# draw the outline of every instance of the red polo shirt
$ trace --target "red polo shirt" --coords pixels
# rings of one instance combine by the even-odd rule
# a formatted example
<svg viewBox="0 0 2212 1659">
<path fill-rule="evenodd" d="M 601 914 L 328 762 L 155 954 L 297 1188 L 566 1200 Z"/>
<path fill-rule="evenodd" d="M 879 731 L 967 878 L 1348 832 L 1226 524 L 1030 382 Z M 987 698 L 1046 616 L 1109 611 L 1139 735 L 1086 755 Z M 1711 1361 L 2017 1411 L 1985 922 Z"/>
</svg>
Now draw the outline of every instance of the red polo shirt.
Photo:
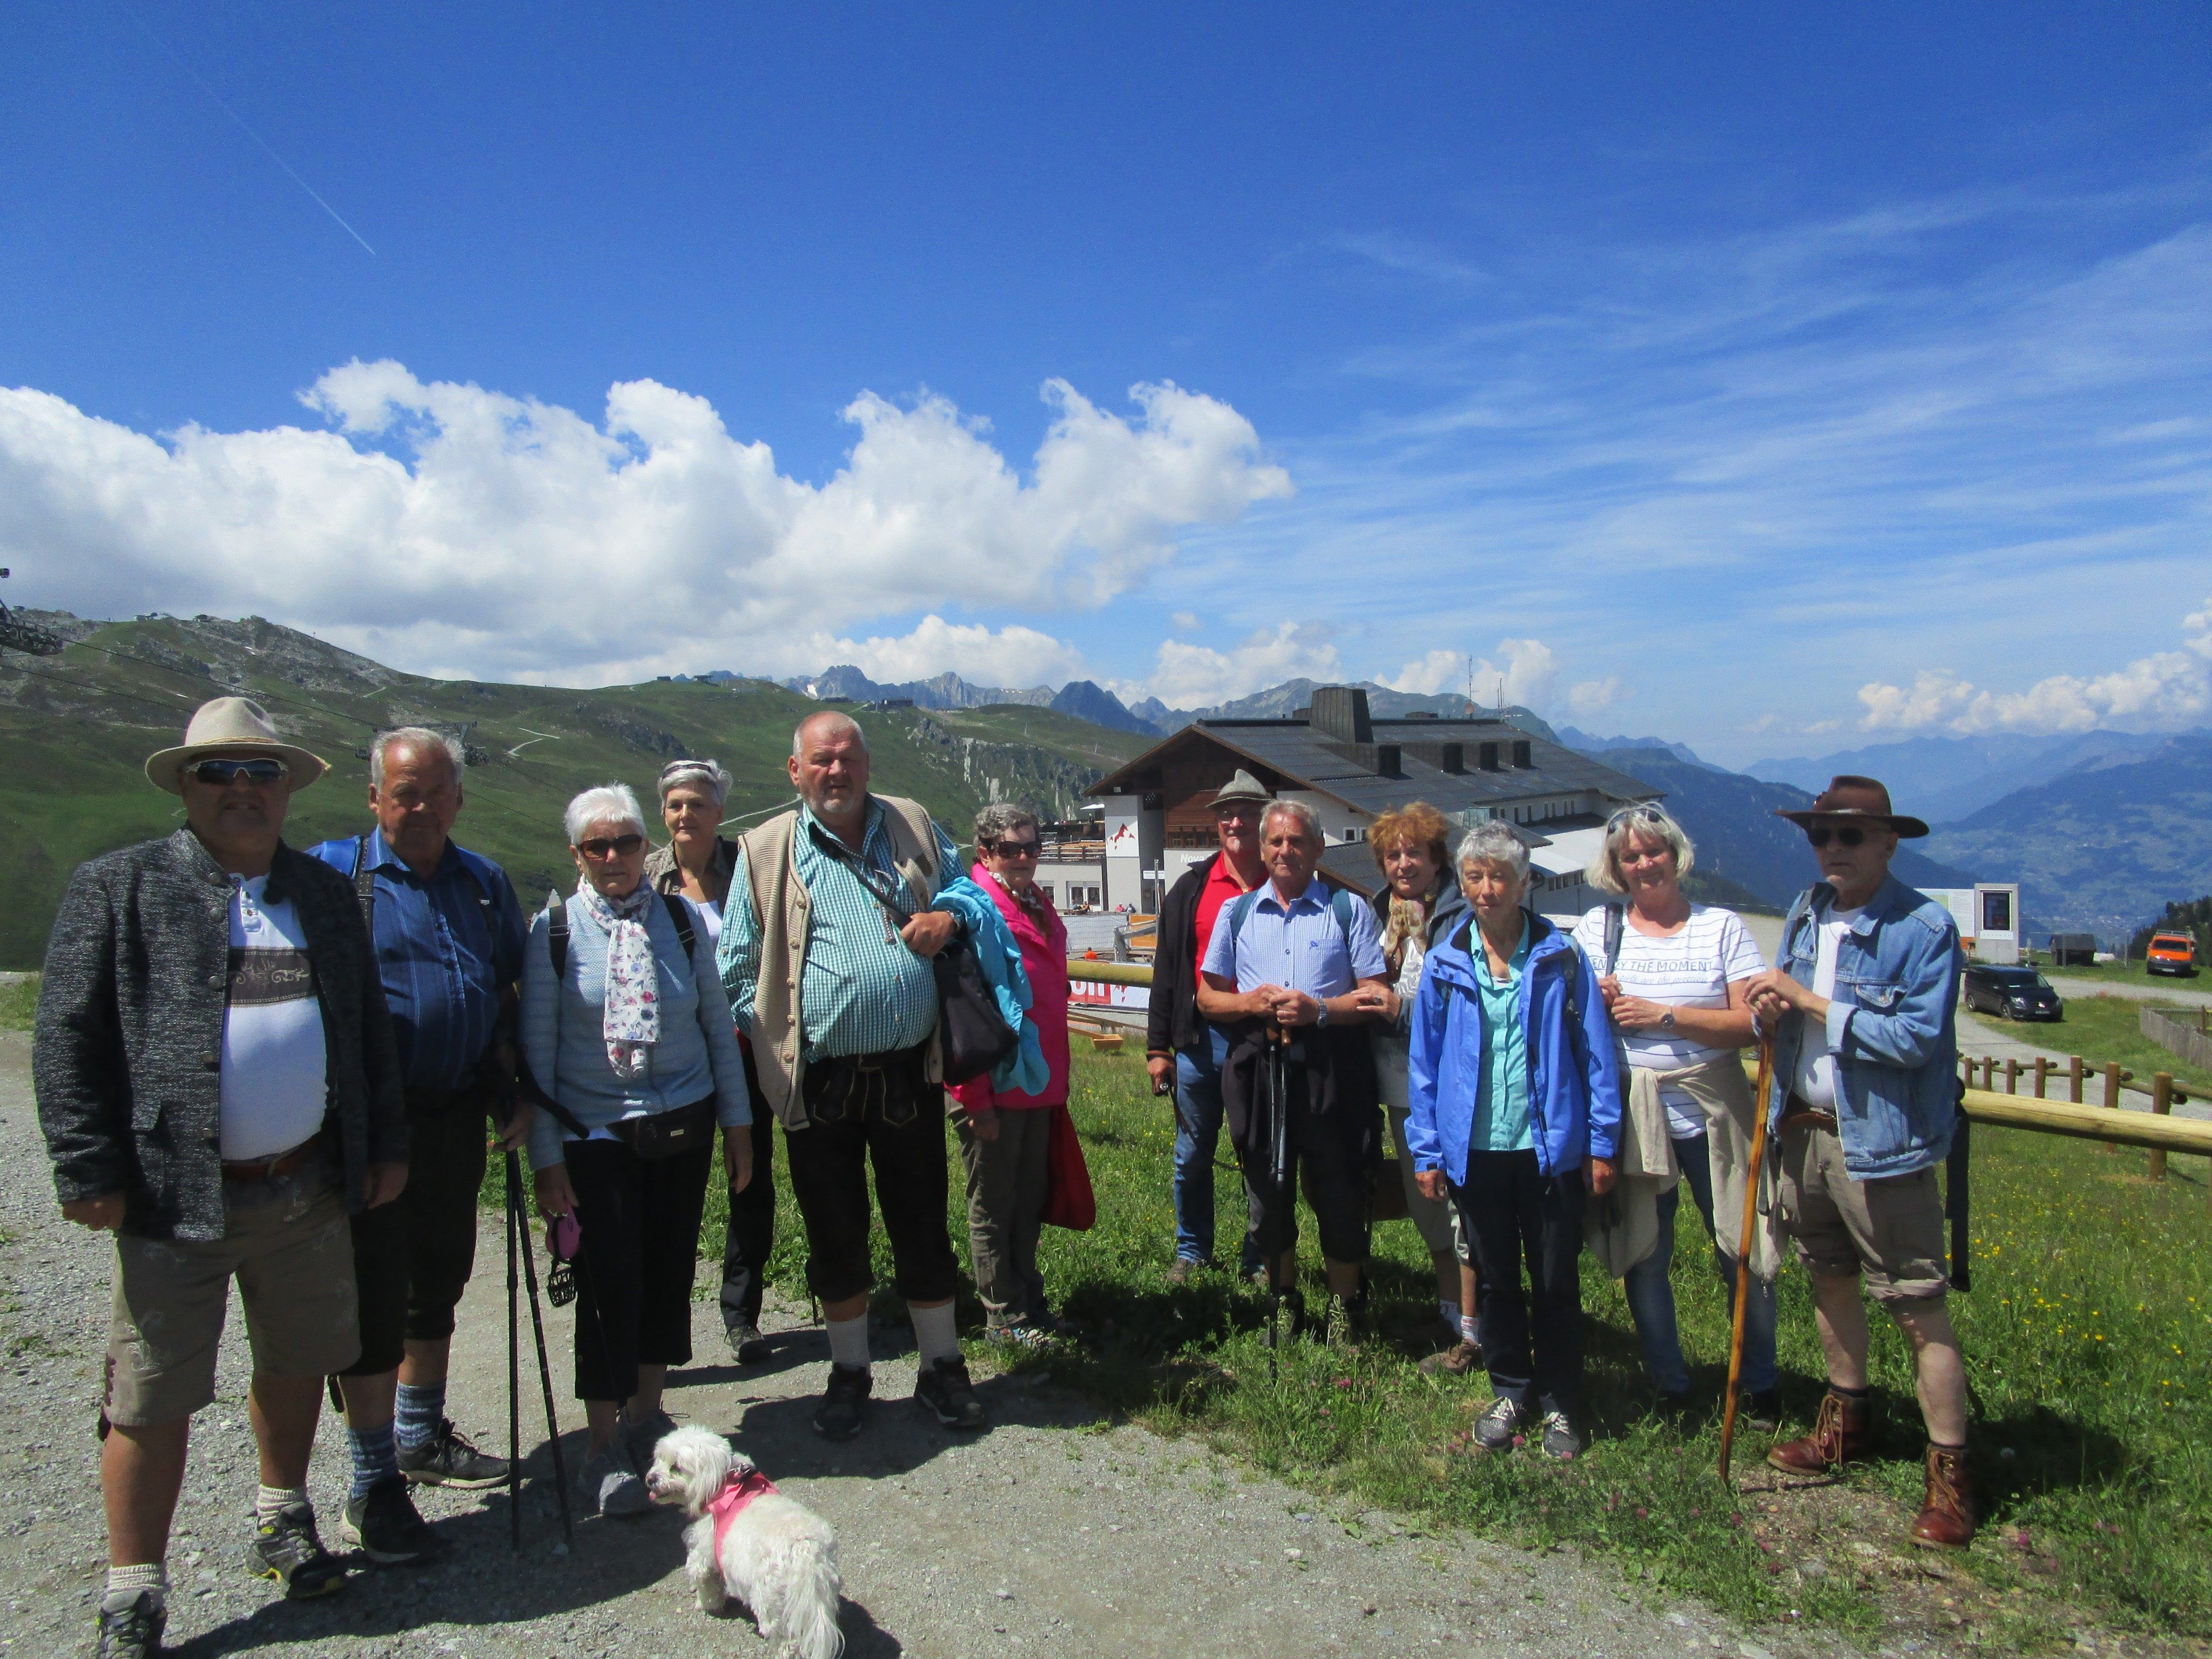
<svg viewBox="0 0 2212 1659">
<path fill-rule="evenodd" d="M 1225 854 L 1218 855 L 1199 897 L 1194 915 L 1196 948 L 1193 970 L 1197 971 L 1206 957 L 1211 939 L 1223 908 L 1249 890 L 1240 884 Z"/>
</svg>

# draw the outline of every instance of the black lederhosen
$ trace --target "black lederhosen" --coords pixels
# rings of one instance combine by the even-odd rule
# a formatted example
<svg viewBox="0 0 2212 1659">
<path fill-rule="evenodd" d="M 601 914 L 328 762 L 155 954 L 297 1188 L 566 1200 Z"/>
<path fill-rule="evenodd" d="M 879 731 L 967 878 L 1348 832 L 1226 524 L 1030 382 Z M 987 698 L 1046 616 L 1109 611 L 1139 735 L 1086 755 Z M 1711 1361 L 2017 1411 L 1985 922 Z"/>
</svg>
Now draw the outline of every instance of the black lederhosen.
<svg viewBox="0 0 2212 1659">
<path fill-rule="evenodd" d="M 447 1093 L 408 1090 L 409 1176 L 399 1199 L 351 1217 L 362 1356 L 343 1375 L 375 1376 L 398 1369 L 407 1340 L 437 1341 L 452 1336 L 458 1303 L 472 1273 L 478 1225 L 478 1197 L 486 1173 L 488 1109 L 484 1092 L 472 1085 Z"/>
<path fill-rule="evenodd" d="M 1381 1154 L 1383 1127 L 1369 1030 L 1363 1024 L 1335 1029 L 1307 1026 L 1293 1030 L 1284 1066 L 1292 1170 L 1303 1167 L 1324 1256 L 1341 1263 L 1363 1262 L 1369 1249 L 1368 1179 Z M 1296 1243 L 1295 1181 L 1287 1194 L 1274 1192 L 1269 1158 L 1272 1120 L 1262 1097 L 1266 1024 L 1252 1021 L 1233 1032 L 1221 1080 L 1230 1135 L 1246 1182 L 1260 1249 L 1270 1256 L 1290 1249 Z"/>
</svg>

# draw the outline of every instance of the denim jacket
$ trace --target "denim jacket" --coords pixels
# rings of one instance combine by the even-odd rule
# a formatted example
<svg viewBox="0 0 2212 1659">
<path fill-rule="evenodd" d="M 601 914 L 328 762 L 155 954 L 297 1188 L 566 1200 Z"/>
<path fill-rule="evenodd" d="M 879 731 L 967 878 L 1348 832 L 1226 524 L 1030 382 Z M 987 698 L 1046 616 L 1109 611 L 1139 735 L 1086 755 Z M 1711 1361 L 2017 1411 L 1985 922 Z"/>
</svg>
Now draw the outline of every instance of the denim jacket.
<svg viewBox="0 0 2212 1659">
<path fill-rule="evenodd" d="M 1591 1156 L 1610 1159 L 1617 1154 L 1622 1097 L 1617 1047 L 1591 966 L 1564 933 L 1546 918 L 1528 914 L 1530 945 L 1517 998 L 1530 1071 L 1531 1128 L 1540 1172 L 1547 1177 L 1572 1173 Z M 1475 920 L 1470 915 L 1426 954 L 1409 1024 L 1407 1146 L 1417 1172 L 1440 1169 L 1454 1186 L 1465 1185 L 1471 1133 L 1482 1073 L 1482 1017 L 1474 963 Z"/>
<path fill-rule="evenodd" d="M 1890 876 L 1871 898 L 1840 945 L 1826 1035 L 1837 1064 L 1838 1131 L 1850 1176 L 1863 1181 L 1911 1174 L 1936 1164 L 1947 1155 L 1955 1124 L 1957 1057 L 1955 1008 L 1961 964 L 1956 924 L 1945 908 Z M 1798 896 L 1786 918 L 1777 966 L 1802 986 L 1814 985 L 1820 921 L 1836 902 L 1833 886 L 1821 882 Z M 1803 1043 L 1804 1015 L 1793 1011 L 1782 1018 L 1776 1036 L 1770 1126 L 1778 1125 Z"/>
</svg>

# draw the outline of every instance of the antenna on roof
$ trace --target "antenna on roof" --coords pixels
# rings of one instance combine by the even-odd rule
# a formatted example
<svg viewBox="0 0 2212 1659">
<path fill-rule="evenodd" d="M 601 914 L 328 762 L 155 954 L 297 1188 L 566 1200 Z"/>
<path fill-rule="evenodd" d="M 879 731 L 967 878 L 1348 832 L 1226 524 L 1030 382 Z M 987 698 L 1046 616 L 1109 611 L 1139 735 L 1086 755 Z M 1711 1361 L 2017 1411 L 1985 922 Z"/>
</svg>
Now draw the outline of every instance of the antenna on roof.
<svg viewBox="0 0 2212 1659">
<path fill-rule="evenodd" d="M 0 648 L 10 648 L 30 654 L 46 656 L 59 654 L 66 643 L 58 634 L 23 619 L 8 607 L 4 600 L 0 600 Z M 7 568 L 0 568 L 0 580 L 8 577 L 10 573 Z"/>
</svg>

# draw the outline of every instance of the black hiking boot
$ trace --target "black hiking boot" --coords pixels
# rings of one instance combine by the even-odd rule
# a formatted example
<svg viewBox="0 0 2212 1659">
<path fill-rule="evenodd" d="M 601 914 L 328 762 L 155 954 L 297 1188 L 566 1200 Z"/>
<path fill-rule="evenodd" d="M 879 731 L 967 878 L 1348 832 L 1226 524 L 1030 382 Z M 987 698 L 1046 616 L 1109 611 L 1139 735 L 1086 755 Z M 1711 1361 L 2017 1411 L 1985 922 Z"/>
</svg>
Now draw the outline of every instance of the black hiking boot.
<svg viewBox="0 0 2212 1659">
<path fill-rule="evenodd" d="M 343 1541 L 379 1565 L 415 1565 L 434 1559 L 442 1551 L 442 1543 L 414 1506 L 404 1478 L 378 1480 L 367 1493 L 347 1501 L 338 1530 Z"/>
<path fill-rule="evenodd" d="M 872 1370 L 867 1367 L 848 1368 L 832 1363 L 823 1401 L 811 1419 L 816 1432 L 832 1441 L 848 1440 L 859 1433 L 864 1424 L 872 1383 Z"/>
<path fill-rule="evenodd" d="M 317 1533 L 312 1509 L 305 1503 L 286 1505 L 271 1522 L 257 1522 L 256 1535 L 246 1553 L 246 1565 L 253 1575 L 281 1583 L 288 1599 L 306 1600 L 331 1594 L 344 1588 L 346 1575 L 343 1564 L 324 1549 Z"/>
<path fill-rule="evenodd" d="M 480 1450 L 456 1430 L 451 1419 L 441 1419 L 434 1435 L 421 1445 L 398 1449 L 398 1468 L 409 1482 L 453 1486 L 464 1489 L 482 1489 L 505 1484 L 508 1474 L 507 1460 Z"/>
<path fill-rule="evenodd" d="M 934 1415 L 940 1425 L 961 1431 L 980 1430 L 988 1424 L 988 1415 L 982 1404 L 976 1400 L 964 1360 L 957 1355 L 945 1356 L 920 1369 L 914 1399 Z"/>
</svg>

